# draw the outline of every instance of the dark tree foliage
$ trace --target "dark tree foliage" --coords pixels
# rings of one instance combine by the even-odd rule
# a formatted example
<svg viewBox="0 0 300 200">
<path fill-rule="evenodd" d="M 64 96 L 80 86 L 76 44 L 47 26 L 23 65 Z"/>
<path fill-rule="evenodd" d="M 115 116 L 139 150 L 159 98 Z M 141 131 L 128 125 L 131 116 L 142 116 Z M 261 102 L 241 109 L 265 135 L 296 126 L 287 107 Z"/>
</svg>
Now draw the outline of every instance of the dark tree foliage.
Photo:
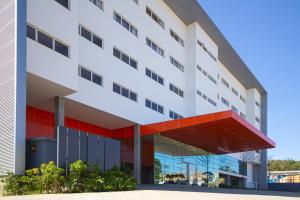
<svg viewBox="0 0 300 200">
<path fill-rule="evenodd" d="M 291 159 L 286 159 L 288 160 L 270 160 L 269 163 L 269 171 L 287 171 L 296 170 L 300 170 L 300 161 L 296 161 Z"/>
</svg>

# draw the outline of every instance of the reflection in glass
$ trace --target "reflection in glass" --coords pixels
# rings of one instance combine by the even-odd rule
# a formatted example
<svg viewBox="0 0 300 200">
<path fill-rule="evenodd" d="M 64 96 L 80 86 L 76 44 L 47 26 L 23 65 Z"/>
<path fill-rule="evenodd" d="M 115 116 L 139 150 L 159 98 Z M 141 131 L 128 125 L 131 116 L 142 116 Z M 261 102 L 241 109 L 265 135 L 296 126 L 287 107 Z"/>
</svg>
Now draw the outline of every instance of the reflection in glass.
<svg viewBox="0 0 300 200">
<path fill-rule="evenodd" d="M 246 174 L 246 167 L 245 163 L 227 155 L 212 155 L 200 149 L 174 140 L 160 135 L 155 135 L 154 138 L 154 182 L 157 184 L 171 184 L 192 185 L 199 186 L 220 187 L 228 185 L 232 187 L 243 187 L 244 181 Z M 226 178 L 230 175 L 231 179 Z M 229 179 L 231 183 L 227 183 Z"/>
</svg>

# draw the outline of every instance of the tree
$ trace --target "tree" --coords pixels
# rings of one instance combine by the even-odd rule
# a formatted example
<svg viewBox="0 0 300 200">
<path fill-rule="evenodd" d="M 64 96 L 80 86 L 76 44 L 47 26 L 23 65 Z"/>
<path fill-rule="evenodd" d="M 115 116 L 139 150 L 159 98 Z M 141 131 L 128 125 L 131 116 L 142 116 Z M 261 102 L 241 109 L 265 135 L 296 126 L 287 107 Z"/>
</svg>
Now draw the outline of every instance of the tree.
<svg viewBox="0 0 300 200">
<path fill-rule="evenodd" d="M 296 170 L 300 170 L 300 161 L 296 161 L 292 159 L 289 159 L 285 160 L 270 160 L 269 163 L 269 171 L 287 171 Z"/>
</svg>

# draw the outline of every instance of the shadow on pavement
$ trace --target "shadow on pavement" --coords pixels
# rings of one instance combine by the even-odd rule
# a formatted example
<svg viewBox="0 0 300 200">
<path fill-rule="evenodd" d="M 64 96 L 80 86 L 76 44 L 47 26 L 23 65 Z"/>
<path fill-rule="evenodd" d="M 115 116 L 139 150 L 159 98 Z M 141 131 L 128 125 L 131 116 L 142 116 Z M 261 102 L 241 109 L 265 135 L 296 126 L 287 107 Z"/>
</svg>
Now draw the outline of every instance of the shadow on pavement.
<svg viewBox="0 0 300 200">
<path fill-rule="evenodd" d="M 175 185 L 150 185 L 144 184 L 146 185 L 140 185 L 138 186 L 138 190 L 153 190 L 172 191 L 189 192 L 218 193 L 228 194 L 247 195 L 260 195 L 271 196 L 292 197 L 300 197 L 300 193 L 294 192 L 286 192 L 274 191 L 260 190 L 240 189 L 234 189 L 214 188 L 209 188 L 193 186 Z"/>
</svg>

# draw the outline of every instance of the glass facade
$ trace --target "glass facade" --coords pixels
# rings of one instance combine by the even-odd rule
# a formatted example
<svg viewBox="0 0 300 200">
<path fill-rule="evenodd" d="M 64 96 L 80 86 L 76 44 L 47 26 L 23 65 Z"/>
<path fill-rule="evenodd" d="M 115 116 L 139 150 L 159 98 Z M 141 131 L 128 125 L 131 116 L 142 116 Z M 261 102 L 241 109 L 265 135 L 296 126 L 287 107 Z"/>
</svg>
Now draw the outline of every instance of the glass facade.
<svg viewBox="0 0 300 200">
<path fill-rule="evenodd" d="M 247 172 L 246 163 L 227 155 L 212 155 L 198 148 L 184 144 L 166 137 L 159 135 L 154 135 L 154 183 L 159 184 L 177 184 L 201 186 L 218 187 L 243 187 L 245 177 Z"/>
</svg>

